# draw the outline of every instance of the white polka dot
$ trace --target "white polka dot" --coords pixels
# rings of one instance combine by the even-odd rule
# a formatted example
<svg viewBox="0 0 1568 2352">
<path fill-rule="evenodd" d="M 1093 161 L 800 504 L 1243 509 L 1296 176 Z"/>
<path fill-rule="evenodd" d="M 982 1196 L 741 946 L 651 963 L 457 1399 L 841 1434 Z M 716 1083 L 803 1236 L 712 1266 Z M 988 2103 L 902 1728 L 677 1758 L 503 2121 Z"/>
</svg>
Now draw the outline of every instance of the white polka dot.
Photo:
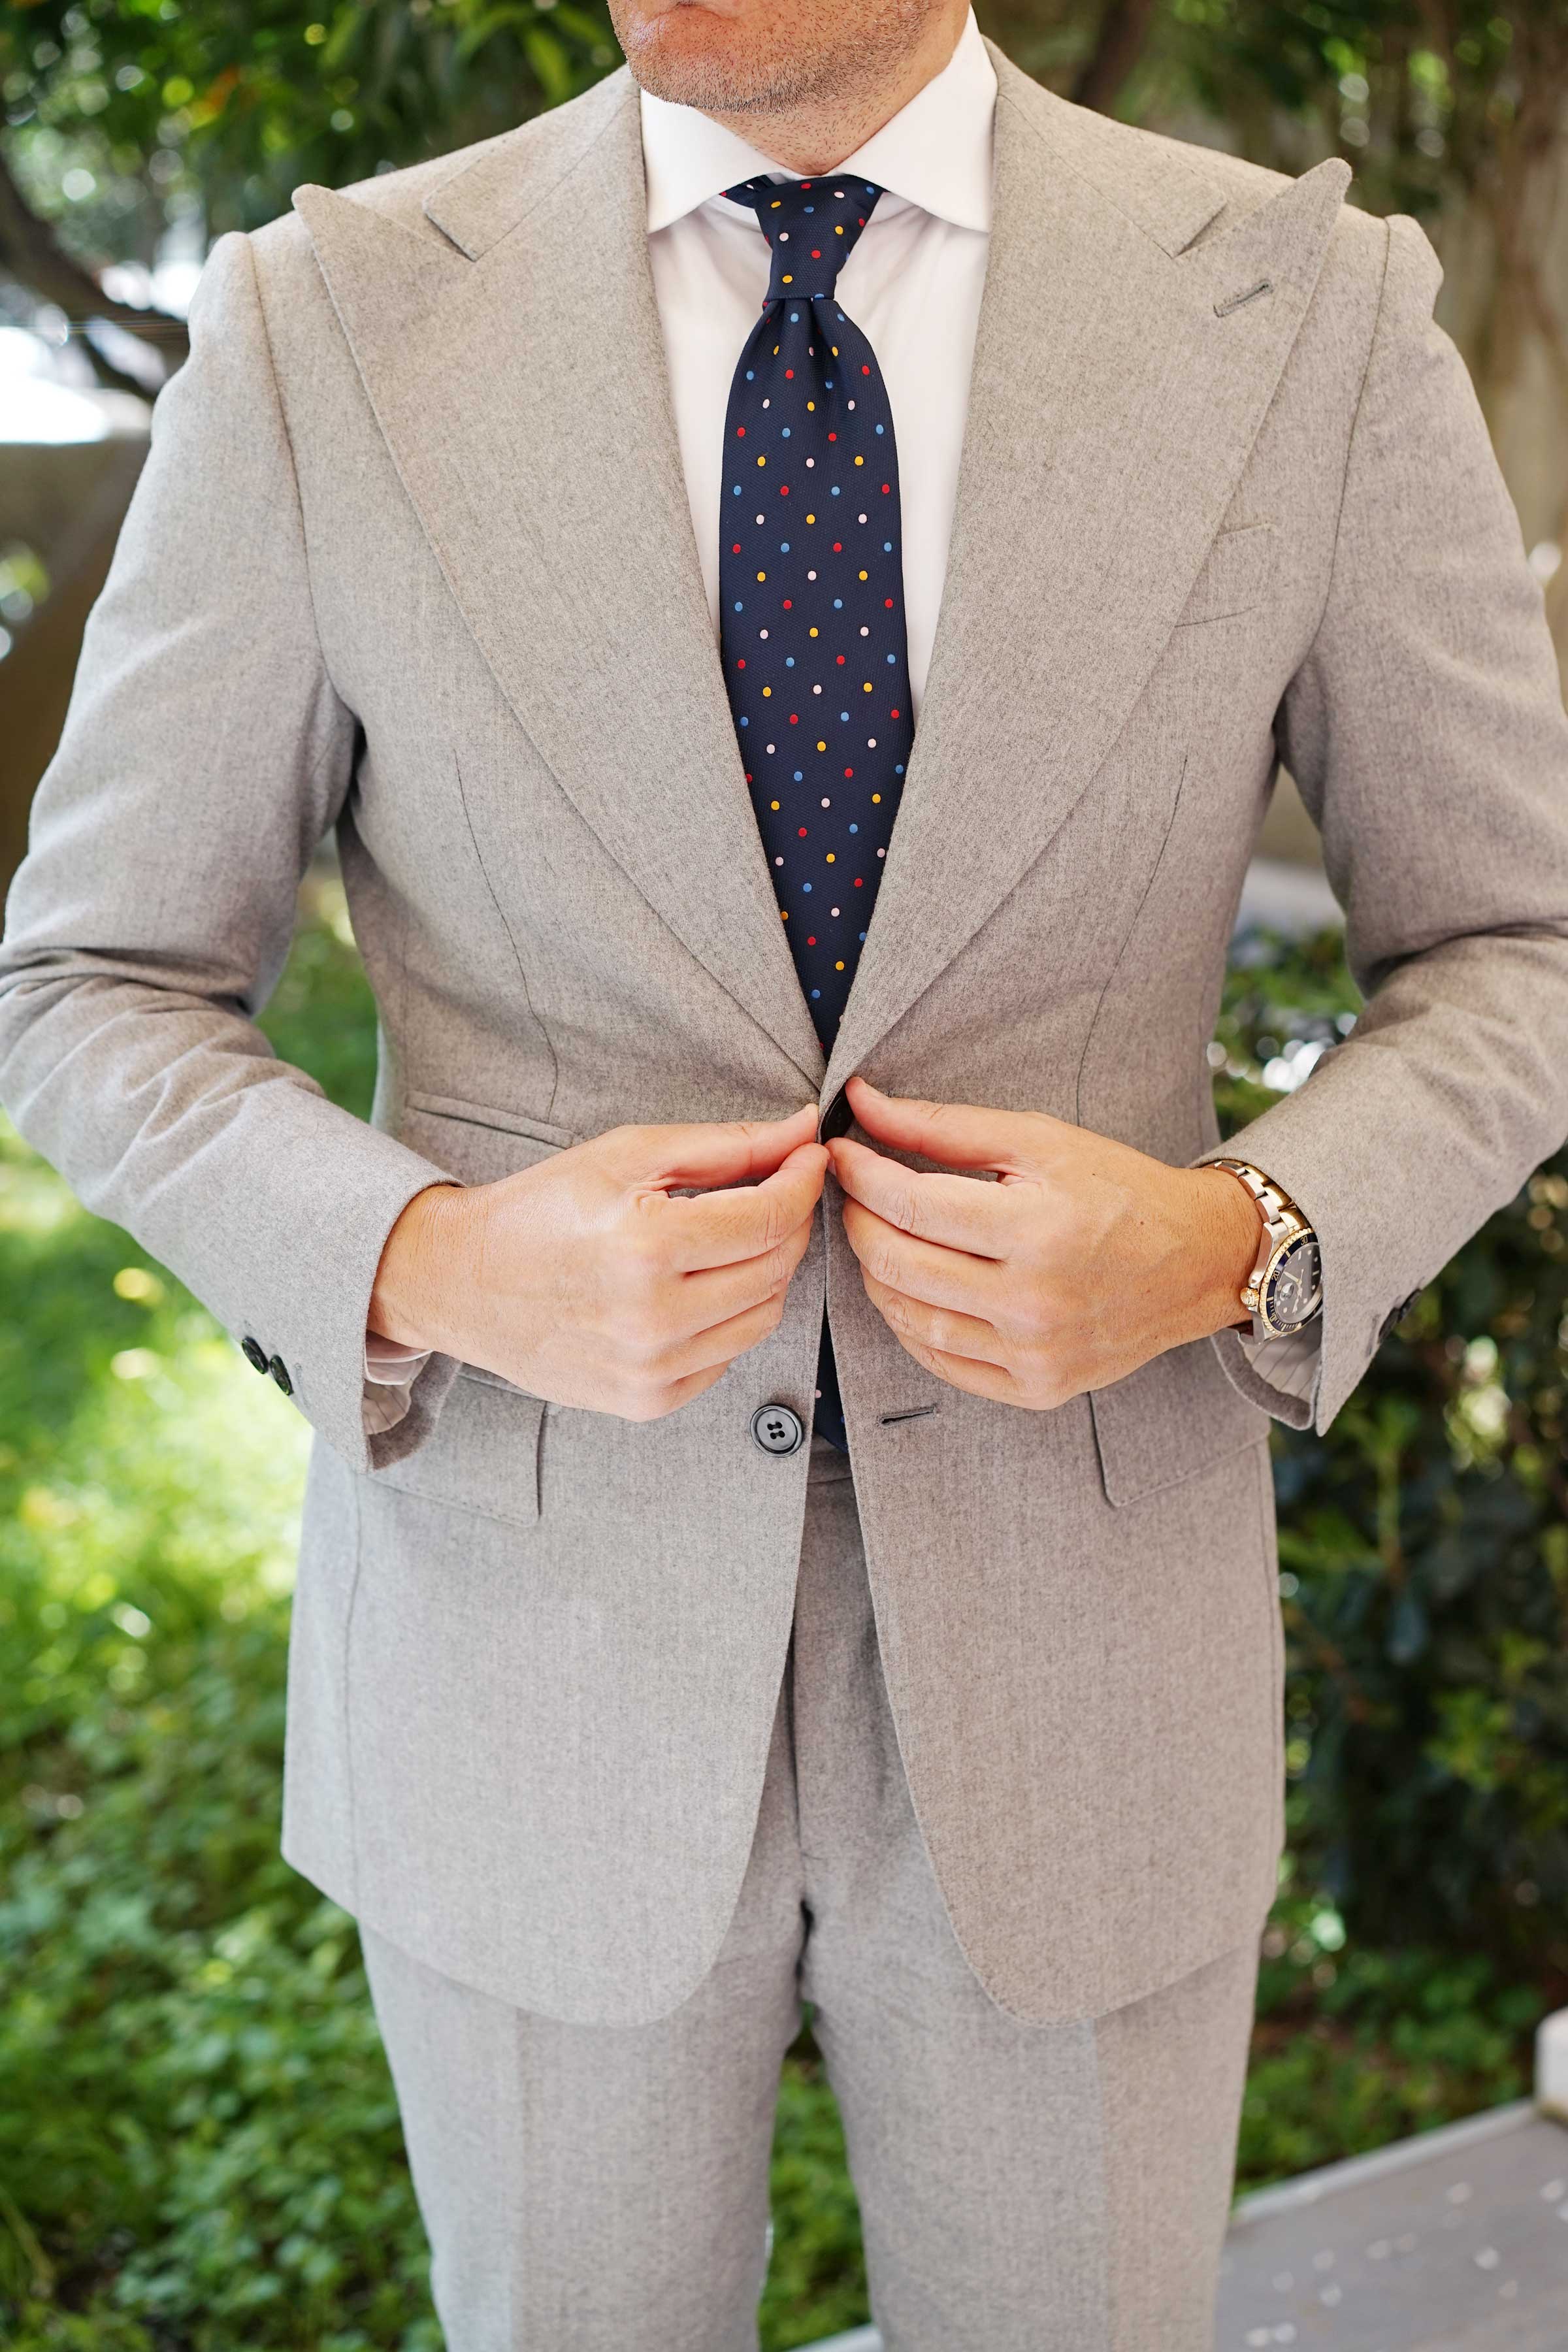
<svg viewBox="0 0 1568 2352">
<path fill-rule="evenodd" d="M 868 748 L 872 749 L 877 748 L 877 739 L 868 739 Z"/>
</svg>

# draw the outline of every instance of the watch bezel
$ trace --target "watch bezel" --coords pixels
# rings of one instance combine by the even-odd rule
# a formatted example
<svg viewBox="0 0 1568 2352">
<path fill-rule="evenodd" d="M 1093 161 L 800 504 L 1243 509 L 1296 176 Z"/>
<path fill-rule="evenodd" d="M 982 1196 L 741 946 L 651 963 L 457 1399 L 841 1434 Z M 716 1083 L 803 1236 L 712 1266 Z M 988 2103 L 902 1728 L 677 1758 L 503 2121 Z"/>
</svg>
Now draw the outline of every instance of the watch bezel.
<svg viewBox="0 0 1568 2352">
<path fill-rule="evenodd" d="M 1319 1314 L 1323 1300 L 1321 1250 L 1315 1230 L 1303 1221 L 1296 1231 L 1282 1237 L 1270 1253 L 1260 1273 L 1255 1274 L 1248 1286 L 1254 1292 L 1257 1303 L 1252 1311 L 1268 1337 L 1289 1337 L 1304 1328 Z M 1283 1258 L 1296 1248 L 1308 1242 L 1319 1248 L 1319 1279 L 1307 1312 L 1292 1323 L 1280 1323 L 1268 1314 L 1266 1304 L 1269 1286 Z"/>
</svg>

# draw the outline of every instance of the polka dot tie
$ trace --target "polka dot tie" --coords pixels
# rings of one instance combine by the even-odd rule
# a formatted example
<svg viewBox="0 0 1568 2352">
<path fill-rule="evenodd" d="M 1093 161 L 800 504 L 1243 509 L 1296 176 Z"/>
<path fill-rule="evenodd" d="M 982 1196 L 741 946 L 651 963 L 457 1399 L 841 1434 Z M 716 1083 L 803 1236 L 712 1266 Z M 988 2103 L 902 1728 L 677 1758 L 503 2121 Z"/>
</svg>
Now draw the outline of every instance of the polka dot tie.
<svg viewBox="0 0 1568 2352">
<path fill-rule="evenodd" d="M 882 190 L 851 174 L 826 178 L 778 183 L 763 174 L 725 190 L 728 199 L 755 210 L 772 257 L 769 292 L 734 371 L 726 420 L 720 551 L 721 653 L 749 788 L 796 970 L 825 1053 L 831 1050 L 868 927 L 913 738 L 907 656 L 897 457 L 889 399 L 872 348 L 836 299 L 835 282 Z M 816 1426 L 841 1446 L 847 1444 L 825 1323 Z"/>
</svg>

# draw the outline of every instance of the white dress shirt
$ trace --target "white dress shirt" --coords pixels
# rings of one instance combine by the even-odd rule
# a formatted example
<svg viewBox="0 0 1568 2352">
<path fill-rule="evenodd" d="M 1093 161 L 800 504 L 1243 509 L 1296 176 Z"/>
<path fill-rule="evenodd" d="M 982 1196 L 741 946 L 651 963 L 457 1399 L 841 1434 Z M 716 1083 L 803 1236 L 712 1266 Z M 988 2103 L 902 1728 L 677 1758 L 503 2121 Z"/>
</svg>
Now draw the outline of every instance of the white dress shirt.
<svg viewBox="0 0 1568 2352">
<path fill-rule="evenodd" d="M 991 223 L 995 74 L 972 9 L 948 64 L 900 110 L 840 164 L 884 190 L 837 278 L 836 295 L 874 349 L 889 393 L 899 464 L 910 706 L 918 721 L 943 590 Z M 704 113 L 640 92 L 648 248 L 684 476 L 716 643 L 719 635 L 719 525 L 726 412 L 734 367 L 765 299 L 772 259 L 755 212 L 724 198 L 722 189 L 760 174 L 797 177 Z M 365 1426 L 373 1433 L 402 1418 L 409 1386 L 426 1356 L 372 1336 L 367 1339 Z M 1243 1342 L 1258 1370 L 1293 1394 L 1306 1394 L 1319 1351 L 1316 1323 L 1296 1341 Z"/>
</svg>

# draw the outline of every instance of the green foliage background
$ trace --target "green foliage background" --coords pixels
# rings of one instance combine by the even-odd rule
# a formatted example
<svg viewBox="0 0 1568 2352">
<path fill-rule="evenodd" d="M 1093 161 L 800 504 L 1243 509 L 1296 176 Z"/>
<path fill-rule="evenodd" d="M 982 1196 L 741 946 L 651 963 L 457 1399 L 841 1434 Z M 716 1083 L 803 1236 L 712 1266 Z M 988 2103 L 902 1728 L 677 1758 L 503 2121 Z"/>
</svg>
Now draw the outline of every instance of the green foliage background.
<svg viewBox="0 0 1568 2352">
<path fill-rule="evenodd" d="M 309 1433 L 193 1301 L 121 1234 L 88 1215 L 13 1135 L 0 1148 L 0 2338 L 15 2352 L 437 2352 L 420 2233 L 352 1924 L 277 1858 L 284 1661 L 292 1539 Z M 1291 1862 L 1267 1943 L 1239 2162 L 1252 2185 L 1523 2092 L 1533 2021 L 1563 1996 L 1568 1735 L 1562 1435 L 1568 1179 L 1559 1162 L 1500 1214 L 1421 1301 L 1324 1445 L 1283 1435 L 1278 1448 L 1289 1652 Z M 773 2160 L 775 2243 L 762 2340 L 780 2352 L 865 2317 L 864 2271 L 836 2114 L 808 2032 L 785 2066 Z M 1355 1003 L 1332 937 L 1295 950 L 1254 941 L 1231 976 L 1215 1056 L 1226 1118 L 1247 1118 L 1296 1048 L 1338 1036 Z M 362 1114 L 370 1103 L 374 1017 L 334 883 L 309 884 L 300 939 L 266 1023 L 280 1048 Z"/>
</svg>

